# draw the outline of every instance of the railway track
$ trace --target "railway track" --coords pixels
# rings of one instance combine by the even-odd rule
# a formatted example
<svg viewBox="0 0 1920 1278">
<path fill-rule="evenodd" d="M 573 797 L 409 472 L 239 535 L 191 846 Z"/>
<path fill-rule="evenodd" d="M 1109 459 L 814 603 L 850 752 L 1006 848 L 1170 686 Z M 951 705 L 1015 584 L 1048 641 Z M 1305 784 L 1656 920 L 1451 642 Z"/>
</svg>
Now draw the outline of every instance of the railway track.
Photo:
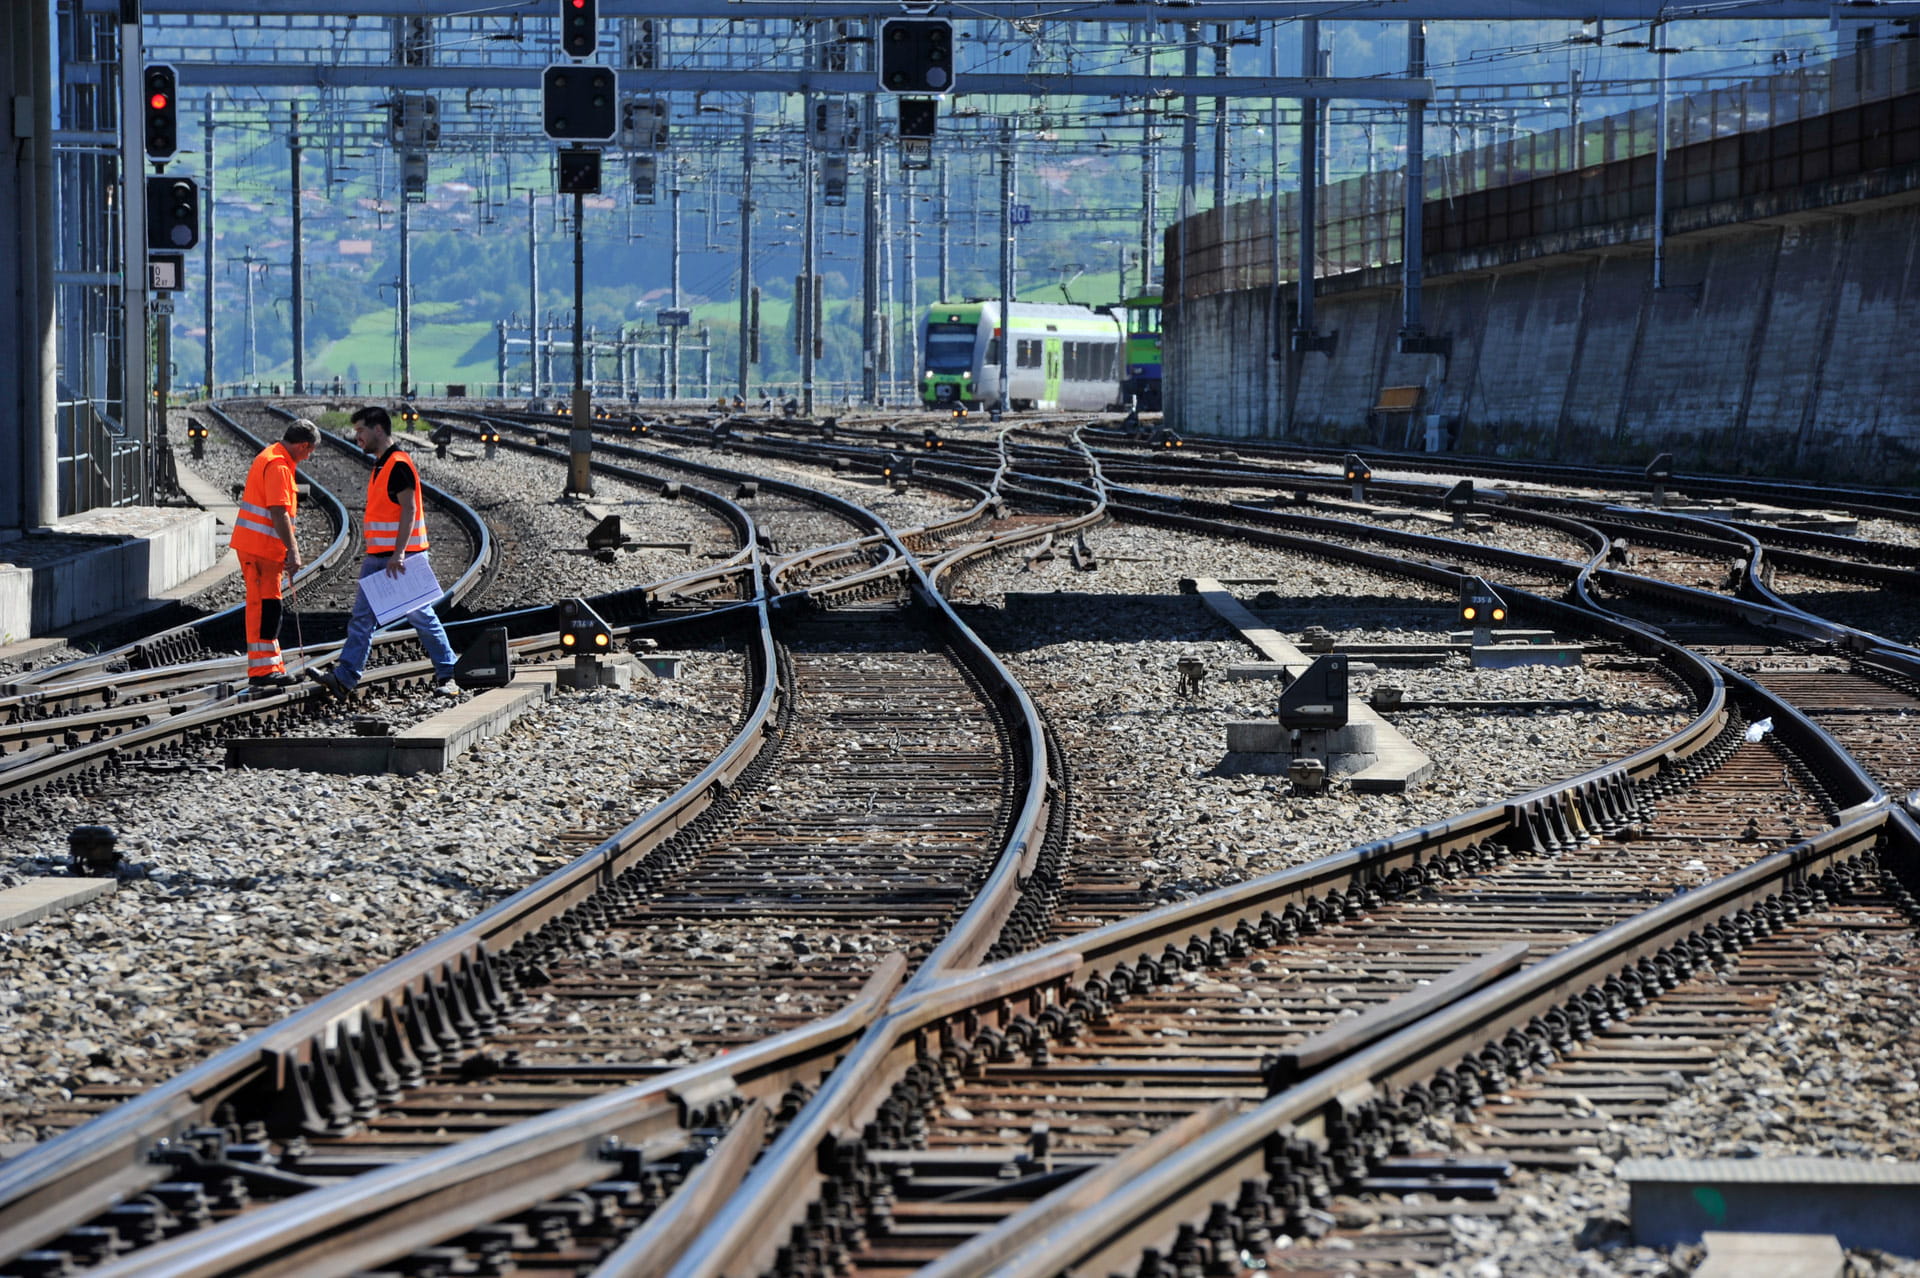
<svg viewBox="0 0 1920 1278">
<path fill-rule="evenodd" d="M 1682 736 L 1573 783 L 968 973 L 1010 951 L 994 926 L 944 934 L 927 916 L 1014 922 L 1022 944 L 1041 938 L 1057 905 L 1058 862 L 1047 858 L 1073 798 L 1070 776 L 1034 791 L 1034 769 L 1052 750 L 1031 721 L 999 737 L 999 753 L 1025 761 L 976 788 L 1005 831 L 983 838 L 931 795 L 927 761 L 981 757 L 961 727 L 1016 693 L 988 690 L 978 670 L 967 698 L 930 691 L 932 671 L 877 615 L 919 595 L 918 570 L 876 538 L 846 578 L 782 565 L 807 607 L 839 607 L 789 623 L 793 697 L 770 737 L 870 796 L 857 813 L 843 795 L 796 816 L 785 782 L 778 806 L 761 800 L 751 837 L 707 869 L 683 842 L 672 856 L 614 871 L 627 848 L 551 900 L 519 906 L 575 932 L 589 948 L 570 957 L 523 938 L 498 958 L 440 961 L 442 975 L 357 1021 L 335 1010 L 330 1038 L 278 1051 L 294 1083 L 277 1119 L 298 1133 L 262 1157 L 238 1113 L 173 1124 L 172 1166 L 213 1179 L 172 1182 L 122 1220 L 128 1236 L 214 1222 L 214 1228 L 108 1264 L 103 1272 L 352 1272 L 356 1267 L 595 1266 L 611 1274 L 630 1261 L 681 1272 L 968 1271 L 987 1257 L 1059 1264 L 1060 1250 L 1032 1251 L 1042 1229 L 1078 1248 L 1071 1264 L 1141 1265 L 1146 1248 L 1197 1261 L 1202 1247 L 1260 1248 L 1337 1187 L 1362 1187 L 1427 1112 L 1508 1094 L 1513 1081 L 1721 956 L 1875 881 L 1874 850 L 1908 855 L 1909 833 L 1859 772 L 1782 703 L 1738 679 L 1729 701 L 1704 668 L 1688 674 L 1704 712 Z M 589 1030 L 633 1057 L 661 1046 L 648 1023 L 606 1014 L 645 991 L 725 991 L 738 1025 L 696 1014 L 667 1028 L 684 1056 L 726 1050 L 726 1058 L 670 1069 L 672 1056 L 610 1063 L 580 1048 Z M 733 913 L 766 920 L 775 954 L 661 954 L 648 925 Z M 1014 551 L 1047 517 L 976 510 L 965 521 L 972 548 L 948 553 L 938 536 L 918 552 L 935 575 L 980 549 Z M 1068 503 L 1100 482 L 1096 468 L 1019 471 L 1005 490 Z M 902 986 L 906 965 L 846 944 L 848 922 L 882 932 L 898 923 L 894 950 L 930 958 Z M 915 884 L 904 899 L 890 852 L 917 835 L 937 887 Z M 844 710 L 809 738 L 797 718 L 810 673 Z M 946 716 L 919 759 L 863 747 Z M 991 870 L 961 868 L 952 843 L 1005 843 Z M 745 810 L 756 791 L 730 781 L 705 795 L 709 812 Z M 763 895 L 825 902 L 828 925 L 769 909 Z M 776 978 L 795 982 L 808 1007 L 752 1003 Z M 442 1126 L 474 1135 L 472 1145 L 435 1147 L 421 1135 Z M 680 858 L 667 890 L 636 871 Z M 622 1089 L 512 1125 L 554 1100 Z M 1486 970 L 1460 971 L 1491 945 L 1513 946 Z M 1355 1010 L 1427 1016 L 1414 1031 Z M 309 1191 L 254 1212 L 246 1194 Z M 1658 639 L 1617 628 L 1613 640 L 1642 653 Z M 1162 1159 L 1188 1177 L 1178 1187 L 1149 1174 Z M 1064 531 L 1099 515 L 1099 505 L 1050 522 Z M 75 1256 L 102 1236 L 82 1229 L 67 1239 Z M 1436 978 L 1458 977 L 1442 999 L 1420 996 Z M 1749 739 L 1749 721 L 1778 716 L 1777 728 Z M 1421 563 L 1415 575 L 1450 582 L 1456 574 Z M 1537 585 L 1572 576 L 1536 563 Z M 1131 1215 L 1084 1205 L 1097 1192 Z"/>
<path fill-rule="evenodd" d="M 602 843 L 551 880 L 262 1037 L 276 1047 L 238 1048 L 160 1092 L 9 1165 L 13 1229 L 45 1231 L 41 1208 L 78 1178 L 96 1186 L 64 1211 L 107 1202 L 131 1183 L 160 1183 L 138 1168 L 138 1151 L 162 1133 L 192 1132 L 207 1190 L 171 1195 L 187 1204 L 162 1227 L 127 1230 L 144 1242 L 204 1221 L 208 1198 L 241 1209 L 227 1173 L 232 1147 L 261 1148 L 265 1171 L 241 1175 L 251 1192 L 273 1197 L 425 1152 L 429 1132 L 471 1133 L 603 1087 L 660 1074 L 672 1058 L 752 1044 L 770 1027 L 807 1020 L 855 997 L 890 948 L 925 958 L 924 971 L 977 957 L 1021 914 L 1017 863 L 1038 849 L 1046 824 L 1043 748 L 1035 725 L 1013 726 L 1025 703 L 979 651 L 961 658 L 962 635 L 924 603 L 908 611 L 875 603 L 872 583 L 854 585 L 840 613 L 796 617 L 793 661 L 765 659 L 753 710 L 734 745 L 662 807 Z M 758 919 L 768 943 L 734 948 L 735 959 L 656 944 L 695 917 L 732 910 Z M 817 796 L 811 818 L 781 808 L 740 835 L 757 868 L 747 881 L 714 850 L 763 784 Z M 605 952 L 570 949 L 611 914 L 631 918 L 618 973 L 602 971 Z M 735 987 L 759 989 L 763 1007 L 717 1023 L 711 985 L 730 970 Z M 868 745 L 879 728 L 900 744 L 916 729 L 943 772 Z M 681 1105 L 675 1139 L 732 1112 L 730 1105 Z M 751 903 L 769 877 L 787 888 L 786 908 Z M 581 1025 L 616 1045 L 579 1061 Z M 132 1156 L 136 1166 L 101 1184 L 98 1159 Z M 895 551 L 874 579 L 893 578 L 896 597 L 907 562 Z M 921 874 L 902 877 L 894 859 L 904 849 L 924 862 Z M 849 923 L 893 944 L 848 943 Z M 970 926 L 945 936 L 939 920 L 965 911 Z M 91 1228 L 73 1221 L 67 1243 L 83 1251 Z M 836 590 L 816 583 L 806 596 L 825 604 Z M 976 795 L 969 812 L 955 810 L 960 791 Z M 452 1117 L 462 1104 L 480 1116 Z"/>
</svg>

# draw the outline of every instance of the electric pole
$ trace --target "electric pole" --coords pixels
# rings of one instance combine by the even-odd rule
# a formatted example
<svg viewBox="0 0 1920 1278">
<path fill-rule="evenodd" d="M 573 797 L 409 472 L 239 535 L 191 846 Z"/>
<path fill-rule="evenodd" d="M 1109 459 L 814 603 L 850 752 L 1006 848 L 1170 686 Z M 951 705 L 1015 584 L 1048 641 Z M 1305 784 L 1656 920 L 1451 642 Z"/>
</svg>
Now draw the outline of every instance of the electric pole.
<svg viewBox="0 0 1920 1278">
<path fill-rule="evenodd" d="M 289 142 L 290 163 L 291 247 L 291 295 L 292 381 L 296 395 L 305 393 L 304 338 L 304 281 L 302 171 L 302 149 L 297 108 L 291 108 Z"/>
</svg>

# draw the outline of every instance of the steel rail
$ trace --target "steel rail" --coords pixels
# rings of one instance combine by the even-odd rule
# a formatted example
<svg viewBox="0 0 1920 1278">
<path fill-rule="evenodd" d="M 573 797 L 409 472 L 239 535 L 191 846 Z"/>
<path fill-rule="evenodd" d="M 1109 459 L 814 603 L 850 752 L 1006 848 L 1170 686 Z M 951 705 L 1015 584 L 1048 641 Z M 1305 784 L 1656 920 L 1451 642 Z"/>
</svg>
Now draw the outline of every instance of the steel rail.
<svg viewBox="0 0 1920 1278">
<path fill-rule="evenodd" d="M 1428 1109 L 1443 1071 L 1475 1068 L 1477 1053 L 1502 1047 L 1517 1032 L 1531 1053 L 1546 1043 L 1526 1028 L 1584 1019 L 1576 1005 L 1585 998 L 1605 1007 L 1608 981 L 1665 984 L 1663 973 L 1691 972 L 1699 961 L 1695 948 L 1738 946 L 1740 929 L 1769 901 L 1821 882 L 1872 853 L 1889 827 L 1892 810 L 1879 803 L 1830 831 L 1665 902 L 1440 1011 L 1336 1066 L 1288 1088 L 1177 1153 L 1151 1172 L 1108 1194 L 1098 1205 L 1068 1217 L 995 1270 L 1003 1278 L 1038 1278 L 1067 1271 L 1130 1272 L 1145 1248 L 1165 1245 L 1182 1225 L 1200 1224 L 1217 1203 L 1233 1201 L 1245 1181 L 1265 1180 L 1276 1142 L 1310 1142 L 1331 1159 L 1364 1161 L 1368 1147 Z"/>
<path fill-rule="evenodd" d="M 759 641 L 750 649 L 756 687 L 753 706 L 740 732 L 703 770 L 644 815 L 569 864 L 467 922 L 218 1054 L 161 1086 L 0 1166 L 0 1257 L 10 1258 L 168 1175 L 168 1169 L 145 1158 L 155 1144 L 208 1119 L 220 1105 L 250 1091 L 322 1104 L 310 1095 L 316 1080 L 340 1095 L 339 1070 L 366 1071 L 361 1055 L 394 1036 L 404 1042 L 414 1021 L 411 1004 L 427 999 L 468 1006 L 501 988 L 500 956 L 507 947 L 573 908 L 714 804 L 750 765 L 764 743 L 778 696 L 773 643 L 765 602 L 755 604 Z"/>
<path fill-rule="evenodd" d="M 239 1216 L 214 1228 L 180 1236 L 93 1271 L 100 1278 L 215 1278 L 243 1274 L 330 1278 L 354 1272 L 611 1177 L 608 1142 L 679 1149 L 690 1143 L 690 1110 L 712 1107 L 718 1098 L 775 1099 L 794 1082 L 819 1078 L 883 1009 L 904 975 L 905 958 L 891 955 L 852 1001 L 828 1017 L 718 1057 L 541 1115 L 414 1159 Z"/>
<path fill-rule="evenodd" d="M 69 1157 L 57 1158 L 45 1147 L 0 1171 L 0 1249 L 20 1236 L 32 1242 L 35 1206 L 51 1206 L 49 1195 L 104 1179 L 102 1172 L 117 1171 L 113 1194 L 124 1194 L 165 1175 L 126 1168 L 127 1156 L 207 1115 L 214 1105 L 248 1086 L 305 1089 L 309 1079 L 338 1059 L 344 1076 L 355 1048 L 398 1028 L 406 1002 L 437 980 L 450 984 L 458 975 L 478 971 L 480 986 L 499 981 L 490 966 L 497 951 L 575 906 L 621 871 L 615 852 L 636 847 L 625 836 L 645 834 L 658 838 L 686 824 L 699 802 L 711 801 L 737 777 L 749 755 L 738 738 L 732 748 L 664 806 L 565 869 L 411 955 L 396 961 L 173 1083 L 52 1143 Z M 1025 733 L 1015 741 L 1031 761 L 1017 821 L 982 898 L 993 896 L 997 879 L 1017 893 L 1018 883 L 1004 867 L 1024 863 L 1023 853 L 1046 827 L 1045 785 L 1047 759 L 1035 712 L 1002 669 L 988 685 L 1015 708 Z M 923 598 L 943 614 L 959 641 L 976 649 L 972 660 L 991 671 L 998 664 L 922 581 Z M 994 939 L 984 933 L 970 940 L 956 933 L 927 963 L 930 971 L 945 955 L 972 962 Z M 770 680 L 756 710 L 755 725 L 766 722 L 774 693 Z M 770 642 L 765 603 L 760 608 L 763 644 Z M 302 1095 L 308 1105 L 325 1104 L 325 1095 Z M 312 1090 L 339 1092 L 338 1080 Z M 1006 911 L 987 911 L 996 927 Z M 967 917 L 977 924 L 982 916 L 977 904 Z M 761 663 L 772 668 L 770 650 Z"/>
<path fill-rule="evenodd" d="M 1319 446 L 1263 441 L 1249 437 L 1182 436 L 1188 448 L 1213 448 L 1245 455 L 1291 458 L 1337 467 L 1346 454 L 1360 452 L 1379 470 L 1482 476 L 1517 483 L 1555 483 L 1582 488 L 1601 487 L 1651 491 L 1655 485 L 1640 468 L 1597 465 L 1581 466 L 1532 462 L 1512 462 L 1466 453 L 1407 453 L 1399 450 L 1337 445 Z M 1703 495 L 1764 502 L 1794 509 L 1836 506 L 1854 513 L 1911 522 L 1920 514 L 1920 498 L 1909 490 L 1831 484 L 1813 488 L 1799 482 L 1741 478 L 1697 472 L 1674 473 L 1663 486 Z M 1118 431 L 1108 431 L 1108 443 L 1137 450 L 1148 446 L 1145 441 Z"/>
</svg>

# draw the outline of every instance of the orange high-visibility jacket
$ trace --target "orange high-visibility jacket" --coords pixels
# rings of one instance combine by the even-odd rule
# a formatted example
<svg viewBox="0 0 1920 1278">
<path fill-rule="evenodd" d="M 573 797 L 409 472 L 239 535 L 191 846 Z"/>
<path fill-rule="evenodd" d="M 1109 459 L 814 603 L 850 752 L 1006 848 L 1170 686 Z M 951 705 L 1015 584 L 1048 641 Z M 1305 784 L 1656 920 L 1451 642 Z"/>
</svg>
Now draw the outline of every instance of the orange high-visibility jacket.
<svg viewBox="0 0 1920 1278">
<path fill-rule="evenodd" d="M 272 506 L 286 506 L 290 522 L 297 513 L 296 464 L 284 442 L 276 442 L 261 452 L 252 463 L 239 503 L 236 520 L 230 539 L 230 547 L 237 553 L 273 562 L 285 562 L 287 549 L 274 526 L 270 511 Z"/>
<path fill-rule="evenodd" d="M 414 521 L 404 548 L 409 554 L 424 551 L 429 547 L 424 511 L 424 500 L 418 471 L 404 451 L 396 448 L 376 468 L 369 482 L 364 519 L 365 548 L 368 554 L 391 554 L 395 550 L 401 514 L 401 505 L 389 495 L 389 478 L 392 470 L 403 462 L 412 476 Z"/>
</svg>

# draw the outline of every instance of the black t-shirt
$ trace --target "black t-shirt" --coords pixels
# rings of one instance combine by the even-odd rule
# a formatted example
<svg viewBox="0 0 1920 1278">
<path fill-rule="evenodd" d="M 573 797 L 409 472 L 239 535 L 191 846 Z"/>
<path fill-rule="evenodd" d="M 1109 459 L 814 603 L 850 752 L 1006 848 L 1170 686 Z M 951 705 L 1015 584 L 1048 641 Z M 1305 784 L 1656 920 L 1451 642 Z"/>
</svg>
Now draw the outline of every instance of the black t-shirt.
<svg viewBox="0 0 1920 1278">
<path fill-rule="evenodd" d="M 387 494 L 390 499 L 398 502 L 413 492 L 416 481 L 416 474 L 410 456 L 402 452 L 399 444 L 393 444 L 381 457 L 376 467 L 385 465 L 388 459 L 397 453 L 401 454 L 399 460 L 388 473 Z"/>
</svg>

